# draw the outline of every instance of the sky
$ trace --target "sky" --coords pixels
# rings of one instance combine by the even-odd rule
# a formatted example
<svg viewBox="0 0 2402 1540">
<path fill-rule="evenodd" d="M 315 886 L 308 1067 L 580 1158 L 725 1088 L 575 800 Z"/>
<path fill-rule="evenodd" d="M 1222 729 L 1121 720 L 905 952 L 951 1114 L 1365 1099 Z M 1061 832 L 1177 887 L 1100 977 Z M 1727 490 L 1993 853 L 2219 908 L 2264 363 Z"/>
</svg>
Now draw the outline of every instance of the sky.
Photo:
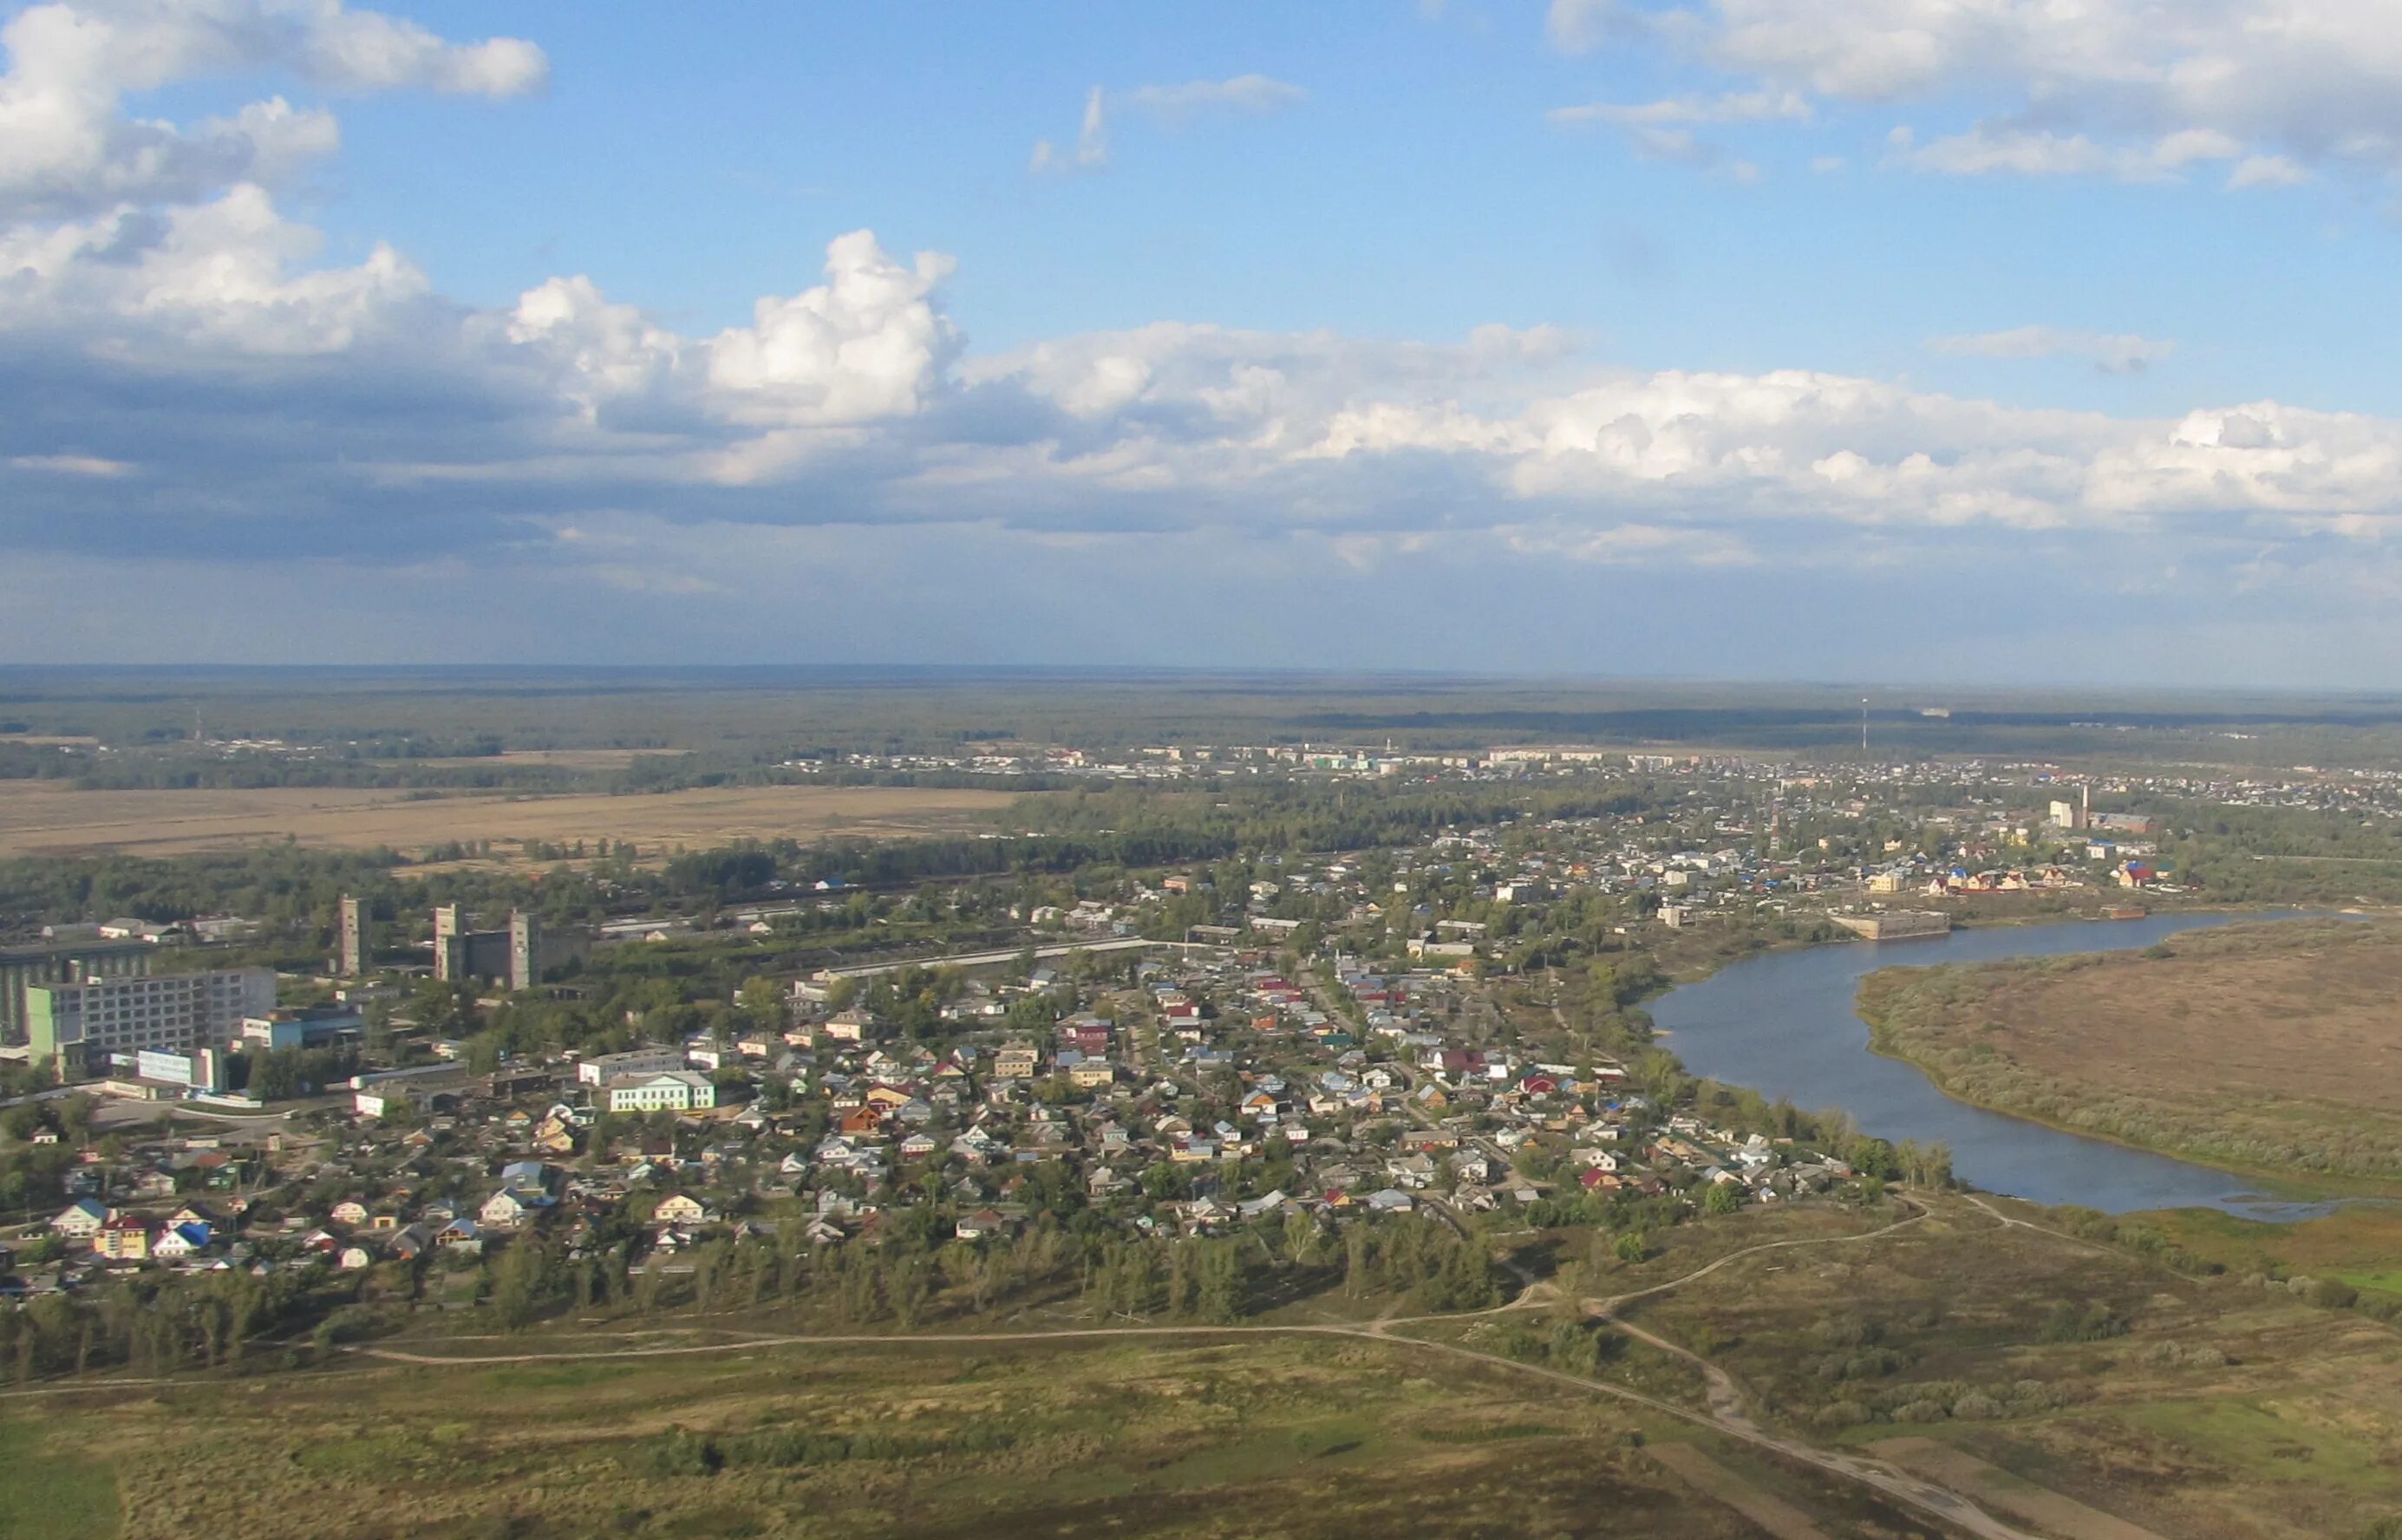
<svg viewBox="0 0 2402 1540">
<path fill-rule="evenodd" d="M 368 9 L 327 0 L 63 0 L 0 11 L 0 662 L 1143 664 L 1773 679 L 2402 688 L 2402 378 L 2391 366 L 2402 284 L 2402 0 L 1358 0 L 1180 7 L 1084 4 L 559 7 L 494 0 Z"/>
</svg>

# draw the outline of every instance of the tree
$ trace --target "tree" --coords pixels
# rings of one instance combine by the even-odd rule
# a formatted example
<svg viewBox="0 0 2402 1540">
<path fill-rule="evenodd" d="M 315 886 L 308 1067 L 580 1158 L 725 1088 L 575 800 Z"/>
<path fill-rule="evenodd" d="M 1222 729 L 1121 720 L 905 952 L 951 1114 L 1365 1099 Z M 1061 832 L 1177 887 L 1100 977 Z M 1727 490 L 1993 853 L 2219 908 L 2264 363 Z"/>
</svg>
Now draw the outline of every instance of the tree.
<svg viewBox="0 0 2402 1540">
<path fill-rule="evenodd" d="M 1732 1183 L 1713 1183 L 1705 1196 L 1703 1206 L 1705 1213 L 1715 1216 L 1724 1216 L 1735 1213 L 1740 1205 L 1740 1200 Z"/>
<path fill-rule="evenodd" d="M 783 996 L 775 980 L 764 974 L 745 981 L 738 994 L 739 1007 L 754 1026 L 764 1031 L 780 1027 L 784 1020 Z"/>
<path fill-rule="evenodd" d="M 548 1300 L 551 1284 L 549 1260 L 539 1242 L 530 1235 L 518 1240 L 503 1253 L 493 1270 L 490 1292 L 497 1319 L 505 1329 L 518 1330 L 532 1323 Z"/>
</svg>

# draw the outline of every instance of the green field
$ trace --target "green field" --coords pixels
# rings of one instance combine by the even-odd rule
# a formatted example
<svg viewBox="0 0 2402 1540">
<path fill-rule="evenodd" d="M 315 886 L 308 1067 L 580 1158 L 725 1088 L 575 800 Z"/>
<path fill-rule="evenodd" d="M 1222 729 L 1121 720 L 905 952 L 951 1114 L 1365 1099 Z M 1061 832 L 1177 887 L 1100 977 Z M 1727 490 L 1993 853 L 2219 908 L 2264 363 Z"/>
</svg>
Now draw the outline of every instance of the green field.
<svg viewBox="0 0 2402 1540">
<path fill-rule="evenodd" d="M 73 1434 L 60 1429 L 48 1419 L 20 1415 L 0 1417 L 0 1536 L 11 1540 L 105 1540 L 119 1533 L 120 1506 L 117 1479 L 110 1464 L 81 1451 Z"/>
</svg>

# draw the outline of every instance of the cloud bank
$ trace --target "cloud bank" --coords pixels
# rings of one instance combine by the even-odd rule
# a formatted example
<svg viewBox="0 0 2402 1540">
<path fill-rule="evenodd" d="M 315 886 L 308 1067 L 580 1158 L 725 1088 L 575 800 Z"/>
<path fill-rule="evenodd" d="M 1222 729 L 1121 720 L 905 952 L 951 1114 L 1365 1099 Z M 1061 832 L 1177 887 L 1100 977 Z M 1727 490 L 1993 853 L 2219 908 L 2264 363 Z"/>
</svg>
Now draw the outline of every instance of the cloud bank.
<svg viewBox="0 0 2402 1540">
<path fill-rule="evenodd" d="M 398 250 L 331 265 L 280 196 L 293 173 L 339 144 L 330 109 L 268 97 L 222 120 L 141 119 L 129 101 L 174 80 L 285 74 L 330 93 L 401 89 L 508 96 L 543 87 L 542 51 L 509 38 L 461 43 L 330 0 L 37 6 L 8 24 L 0 120 L 33 131 L 0 135 L 0 639 L 21 655 L 330 656 L 317 625 L 366 655 L 441 655 L 429 638 L 555 655 L 751 655 L 797 620 L 813 656 L 1186 656 L 1162 621 L 1188 598 L 1237 621 L 1220 639 L 1253 661 L 1538 661 L 1489 618 L 1534 605 L 1588 670 L 1636 642 L 1706 656 L 1694 626 L 1807 605 L 1854 619 L 1893 583 L 2009 572 L 2105 610 L 2139 592 L 2161 623 L 2202 625 L 2214 607 L 2373 615 L 2401 592 L 2402 421 L 2265 401 L 2211 404 L 2162 419 L 2011 406 L 1800 366 L 1748 374 L 1624 368 L 1561 328 L 1492 326 L 1430 342 L 1164 323 L 978 353 L 946 303 L 946 254 L 896 252 L 865 228 L 794 255 L 791 287 L 756 300 L 749 324 L 693 335 L 579 274 L 547 278 L 497 307 L 447 297 Z M 1588 120 L 1630 131 L 1801 117 L 1803 92 L 1900 93 L 1970 65 L 1953 42 L 1841 59 L 1733 3 L 1692 22 L 1693 46 L 1785 77 L 1769 97 L 1711 96 L 1589 109 Z M 1949 351 L 2141 368 L 2165 342 L 2032 327 L 1937 343 Z M 1298 98 L 1275 82 L 1245 76 L 1127 94 L 1126 111 L 1269 110 Z M 1070 159 L 1106 161 L 1106 105 L 1097 94 Z M 2307 153 L 2296 135 L 2258 126 L 2230 140 Z"/>
</svg>

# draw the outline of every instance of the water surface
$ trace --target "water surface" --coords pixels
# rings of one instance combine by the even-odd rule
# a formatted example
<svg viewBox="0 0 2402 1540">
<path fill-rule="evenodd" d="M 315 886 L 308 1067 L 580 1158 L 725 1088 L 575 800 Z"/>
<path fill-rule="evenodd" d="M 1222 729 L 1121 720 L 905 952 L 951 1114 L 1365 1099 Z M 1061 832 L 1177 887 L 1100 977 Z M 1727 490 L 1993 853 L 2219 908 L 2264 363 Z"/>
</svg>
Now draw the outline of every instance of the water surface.
<svg viewBox="0 0 2402 1540">
<path fill-rule="evenodd" d="M 2203 1205 L 2267 1219 L 2293 1219 L 2325 1212 L 2329 1205 L 2274 1201 L 2262 1195 L 2256 1180 L 2212 1167 L 2087 1137 L 1966 1105 L 1944 1094 L 1916 1066 L 1871 1052 L 1869 1028 L 1855 1009 L 1859 980 L 1878 969 L 2141 948 L 2179 931 L 2244 920 L 2297 917 L 2292 911 L 2272 914 L 2158 915 L 2136 921 L 2096 921 L 1954 931 L 1947 937 L 1816 946 L 1760 956 L 1674 990 L 1650 1004 L 1651 1016 L 1689 1071 L 1815 1110 L 1842 1107 L 1876 1137 L 1949 1144 L 1956 1176 L 1977 1188 L 2048 1204 L 2077 1203 L 2113 1213 Z"/>
</svg>

